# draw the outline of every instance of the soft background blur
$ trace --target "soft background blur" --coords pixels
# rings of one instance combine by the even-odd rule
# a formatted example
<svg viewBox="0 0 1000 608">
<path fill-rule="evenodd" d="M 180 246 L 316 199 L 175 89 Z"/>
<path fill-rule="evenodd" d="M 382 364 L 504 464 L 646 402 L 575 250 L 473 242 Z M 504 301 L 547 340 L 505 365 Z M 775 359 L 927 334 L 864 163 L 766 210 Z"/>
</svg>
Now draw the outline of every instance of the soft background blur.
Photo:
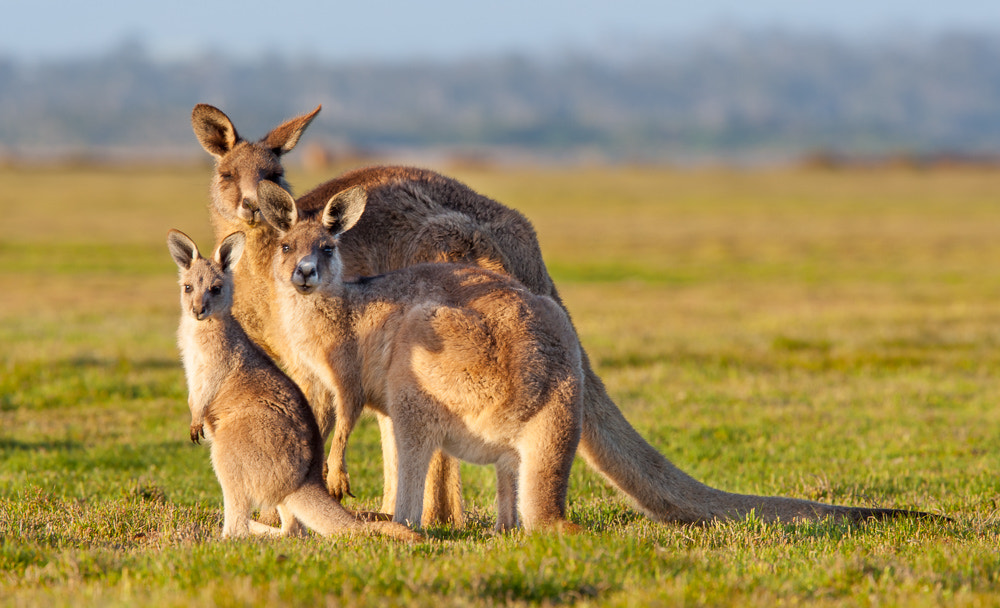
<svg viewBox="0 0 1000 608">
<path fill-rule="evenodd" d="M 996 606 L 1000 589 L 1000 182 L 1000 1 L 840 2 L 525 2 L 145 2 L 6 0 L 0 16 L 0 605 L 53 608 L 160 606 L 720 606 Z M 592 534 L 493 536 L 495 474 L 490 467 L 462 465 L 469 527 L 435 529 L 430 543 L 398 548 L 374 539 L 218 543 L 223 501 L 204 446 L 190 444 L 185 379 L 177 356 L 177 272 L 163 244 L 167 228 L 181 228 L 208 252 L 213 237 L 207 211 L 211 161 L 190 132 L 190 110 L 199 101 L 219 105 L 249 139 L 322 103 L 323 110 L 287 161 L 289 180 L 300 193 L 359 163 L 406 161 L 440 170 L 531 218 L 546 262 L 596 370 L 629 423 L 667 458 L 699 480 L 728 491 L 791 496 L 842 504 L 922 509 L 954 519 L 863 524 L 765 524 L 757 519 L 696 528 L 653 523 L 580 461 L 570 477 L 569 516 Z M 382 473 L 377 425 L 367 417 L 351 437 L 352 509 L 380 506 Z"/>
<path fill-rule="evenodd" d="M 307 137 L 310 148 L 295 159 L 321 163 L 333 156 L 414 156 L 431 161 L 438 155 L 490 160 L 518 158 L 562 160 L 770 163 L 806 157 L 812 162 L 867 162 L 899 155 L 922 162 L 987 162 L 1000 153 L 1000 3 L 993 1 L 905 2 L 706 1 L 681 3 L 639 0 L 560 2 L 547 0 L 474 3 L 449 0 L 416 3 L 394 0 L 354 3 L 309 1 L 125 3 L 109 0 L 81 3 L 39 0 L 6 6 L 0 29 L 0 155 L 8 159 L 95 158 L 185 158 L 203 154 L 187 127 L 190 108 L 199 101 L 219 105 L 252 138 L 284 118 L 324 105 Z"/>
</svg>

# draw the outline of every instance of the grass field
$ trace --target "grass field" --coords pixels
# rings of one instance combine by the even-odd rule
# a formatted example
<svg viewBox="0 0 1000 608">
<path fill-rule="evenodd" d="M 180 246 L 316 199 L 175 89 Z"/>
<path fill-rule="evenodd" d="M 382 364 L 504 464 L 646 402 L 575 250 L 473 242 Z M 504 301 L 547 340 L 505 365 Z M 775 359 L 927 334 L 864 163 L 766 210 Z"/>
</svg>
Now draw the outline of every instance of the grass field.
<svg viewBox="0 0 1000 608">
<path fill-rule="evenodd" d="M 221 540 L 221 494 L 204 447 L 189 443 L 185 388 L 174 341 L 178 312 L 174 266 L 163 245 L 167 228 L 180 227 L 208 249 L 207 167 L 147 169 L 34 168 L 0 170 L 0 564 L 0 605 L 158 605 L 288 606 L 343 605 L 489 606 L 499 604 L 809 606 L 1000 606 L 1000 407 L 1000 173 L 980 171 L 692 171 L 622 168 L 451 171 L 472 187 L 523 211 L 536 224 L 545 257 L 589 353 L 621 409 L 643 435 L 680 467 L 709 484 L 732 491 L 788 495 L 832 502 L 922 509 L 952 517 L 951 523 L 912 521 L 861 524 L 736 522 L 700 527 L 653 524 L 577 460 L 570 485 L 570 518 L 588 530 L 577 536 L 493 535 L 493 472 L 484 466 L 463 468 L 470 523 L 466 529 L 432 528 L 427 542 L 407 547 L 374 540 Z M 351 439 L 352 507 L 376 507 L 381 485 L 377 428 L 367 419 Z M 302 192 L 326 176 L 300 173 L 290 175 Z"/>
</svg>

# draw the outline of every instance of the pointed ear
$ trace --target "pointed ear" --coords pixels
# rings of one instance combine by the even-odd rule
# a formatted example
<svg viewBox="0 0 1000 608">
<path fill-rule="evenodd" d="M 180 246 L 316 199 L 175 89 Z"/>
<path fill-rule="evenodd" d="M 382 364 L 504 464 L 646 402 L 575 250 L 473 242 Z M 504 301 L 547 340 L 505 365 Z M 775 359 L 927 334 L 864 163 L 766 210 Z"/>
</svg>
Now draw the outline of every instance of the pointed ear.
<svg viewBox="0 0 1000 608">
<path fill-rule="evenodd" d="M 229 118 L 220 110 L 210 105 L 204 104 L 198 104 L 193 109 L 191 119 L 192 127 L 197 138 L 205 150 L 217 158 L 224 156 L 241 140 Z"/>
<path fill-rule="evenodd" d="M 265 180 L 258 182 L 257 194 L 259 209 L 265 221 L 281 233 L 287 232 L 297 221 L 298 213 L 293 196 L 273 182 Z"/>
<path fill-rule="evenodd" d="M 264 146 L 272 150 L 276 155 L 280 156 L 290 151 L 295 147 L 304 131 L 321 109 L 320 105 L 310 113 L 297 117 L 277 127 L 267 134 L 260 142 Z"/>
<path fill-rule="evenodd" d="M 360 218 L 365 208 L 367 200 L 367 192 L 362 186 L 354 186 L 335 195 L 329 200 L 324 210 L 322 221 L 324 226 L 331 232 L 335 234 L 340 234 L 353 227 Z"/>
<path fill-rule="evenodd" d="M 168 249 L 177 266 L 182 270 L 186 270 L 190 268 L 193 261 L 201 257 L 196 245 L 192 239 L 182 232 L 175 229 L 168 230 L 167 243 Z"/>
<path fill-rule="evenodd" d="M 244 232 L 236 232 L 225 237 L 216 250 L 214 256 L 215 262 L 219 264 L 223 271 L 229 273 L 239 261 L 243 254 L 246 240 Z"/>
</svg>

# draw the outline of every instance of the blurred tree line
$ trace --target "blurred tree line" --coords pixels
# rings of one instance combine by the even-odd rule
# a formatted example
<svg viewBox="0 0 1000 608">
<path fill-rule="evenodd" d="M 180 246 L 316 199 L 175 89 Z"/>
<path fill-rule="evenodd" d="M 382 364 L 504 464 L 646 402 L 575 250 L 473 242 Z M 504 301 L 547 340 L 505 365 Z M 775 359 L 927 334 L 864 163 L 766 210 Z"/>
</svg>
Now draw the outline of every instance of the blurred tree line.
<svg viewBox="0 0 1000 608">
<path fill-rule="evenodd" d="M 277 122 L 322 104 L 323 111 L 308 132 L 311 141 L 373 149 L 399 147 L 499 147 L 557 155 L 584 150 L 609 158 L 644 158 L 822 151 L 865 154 L 895 151 L 994 154 L 1000 152 L 1000 33 L 956 33 L 886 39 L 849 40 L 828 36 L 722 28 L 683 43 L 664 41 L 605 52 L 572 52 L 546 57 L 509 56 L 472 58 L 448 61 L 349 62 L 271 55 L 249 60 L 209 51 L 191 59 L 170 61 L 151 57 L 141 43 L 127 42 L 102 55 L 34 63 L 0 56 L 0 153 L 11 155 L 120 147 L 201 154 L 187 121 L 193 104 L 207 101 L 224 109 L 248 137 L 258 137 Z"/>
</svg>

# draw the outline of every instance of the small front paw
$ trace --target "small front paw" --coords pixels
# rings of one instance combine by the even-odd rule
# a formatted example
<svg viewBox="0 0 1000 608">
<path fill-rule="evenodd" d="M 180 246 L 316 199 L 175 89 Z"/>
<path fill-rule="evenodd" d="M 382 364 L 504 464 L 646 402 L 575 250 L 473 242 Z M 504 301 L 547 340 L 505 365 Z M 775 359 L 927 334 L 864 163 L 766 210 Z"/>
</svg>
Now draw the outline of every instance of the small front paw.
<svg viewBox="0 0 1000 608">
<path fill-rule="evenodd" d="M 192 423 L 190 426 L 190 438 L 193 443 L 200 444 L 200 438 L 205 436 L 204 435 L 203 423 Z"/>
<path fill-rule="evenodd" d="M 343 501 L 344 495 L 354 497 L 350 489 L 350 485 L 349 474 L 343 469 L 327 470 L 326 482 L 328 491 L 332 497 L 339 501 Z"/>
</svg>

